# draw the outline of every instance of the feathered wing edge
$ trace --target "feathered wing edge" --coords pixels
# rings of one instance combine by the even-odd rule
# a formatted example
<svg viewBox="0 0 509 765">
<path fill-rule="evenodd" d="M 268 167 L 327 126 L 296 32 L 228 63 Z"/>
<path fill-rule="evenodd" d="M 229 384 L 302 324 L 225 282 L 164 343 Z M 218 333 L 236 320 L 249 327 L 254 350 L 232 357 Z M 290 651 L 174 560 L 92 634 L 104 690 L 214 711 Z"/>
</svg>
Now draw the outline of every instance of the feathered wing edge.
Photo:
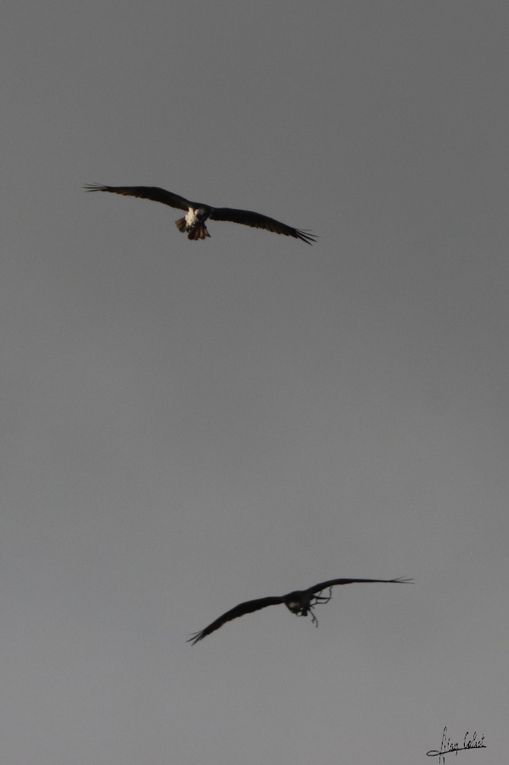
<svg viewBox="0 0 509 765">
<path fill-rule="evenodd" d="M 301 240 L 310 245 L 317 241 L 317 236 L 307 231 L 297 229 L 267 216 L 251 211 L 228 208 L 212 208 L 209 217 L 210 219 L 214 220 L 238 223 L 257 228 L 261 228 L 274 233 L 290 236 Z"/>
<path fill-rule="evenodd" d="M 307 590 L 312 593 L 316 593 L 337 585 L 344 585 L 354 583 L 411 583 L 413 580 L 409 578 L 402 577 L 388 580 L 370 579 L 346 579 L 342 578 L 325 581 L 315 585 Z"/>
<path fill-rule="evenodd" d="M 280 604 L 284 602 L 284 598 L 277 596 L 268 596 L 268 597 L 252 600 L 239 604 L 222 615 L 202 630 L 195 633 L 189 637 L 187 641 L 194 645 L 199 641 L 219 628 L 224 624 L 229 621 L 244 615 L 261 609 L 271 605 Z"/>
<path fill-rule="evenodd" d="M 121 195 L 147 199 L 159 202 L 181 210 L 188 210 L 193 203 L 178 195 L 159 187 L 137 186 L 111 186 L 96 184 L 88 184 L 83 187 L 87 191 L 102 191 L 114 193 Z"/>
</svg>

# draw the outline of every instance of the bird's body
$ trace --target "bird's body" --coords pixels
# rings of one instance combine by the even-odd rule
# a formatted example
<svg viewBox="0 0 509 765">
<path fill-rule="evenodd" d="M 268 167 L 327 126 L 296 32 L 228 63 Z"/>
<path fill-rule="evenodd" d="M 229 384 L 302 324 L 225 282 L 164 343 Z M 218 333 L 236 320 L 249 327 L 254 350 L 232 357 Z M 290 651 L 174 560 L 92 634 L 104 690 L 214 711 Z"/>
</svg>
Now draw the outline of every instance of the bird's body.
<svg viewBox="0 0 509 765">
<path fill-rule="evenodd" d="M 219 628 L 228 621 L 272 605 L 284 604 L 294 614 L 300 616 L 306 616 L 310 613 L 313 624 L 318 627 L 318 621 L 313 611 L 314 606 L 327 603 L 331 600 L 333 586 L 355 583 L 406 583 L 412 580 L 402 578 L 388 580 L 366 579 L 335 579 L 322 582 L 305 590 L 296 590 L 282 596 L 270 596 L 241 603 L 219 617 L 205 628 L 191 636 L 189 640 L 193 645 Z M 328 588 L 329 594 L 324 596 L 319 594 Z"/>
<path fill-rule="evenodd" d="M 176 221 L 176 226 L 182 233 L 186 233 L 189 240 L 199 240 L 211 237 L 205 224 L 207 220 L 227 221 L 242 224 L 299 239 L 310 245 L 317 239 L 314 235 L 308 232 L 294 228 L 277 220 L 256 212 L 231 208 L 218 208 L 202 203 L 193 202 L 159 187 L 133 186 L 111 186 L 90 184 L 84 187 L 88 191 L 103 191 L 152 200 L 186 211 L 186 215 Z"/>
<path fill-rule="evenodd" d="M 186 215 L 176 221 L 176 227 L 183 233 L 187 233 L 190 240 L 195 240 L 204 239 L 210 237 L 208 230 L 205 223 L 210 214 L 210 208 L 204 205 L 200 205 L 196 207 L 190 205 Z"/>
</svg>

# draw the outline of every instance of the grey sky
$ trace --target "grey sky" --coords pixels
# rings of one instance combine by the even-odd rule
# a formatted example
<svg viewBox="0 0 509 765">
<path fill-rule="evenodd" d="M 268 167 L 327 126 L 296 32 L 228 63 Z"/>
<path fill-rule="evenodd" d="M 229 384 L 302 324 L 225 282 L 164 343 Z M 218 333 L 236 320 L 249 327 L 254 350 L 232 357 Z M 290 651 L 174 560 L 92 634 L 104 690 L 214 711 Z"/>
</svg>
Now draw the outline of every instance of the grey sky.
<svg viewBox="0 0 509 765">
<path fill-rule="evenodd" d="M 508 134 L 509 8 L 501 2 L 296 1 L 136 3 L 93 2 L 4 3 L 2 30 L 1 332 L 0 731 L 2 761 L 9 765 L 127 765 L 175 763 L 182 765 L 341 765 L 430 763 L 424 752 L 438 747 L 444 724 L 455 739 L 474 729 L 486 736 L 487 750 L 459 753 L 458 765 L 500 765 L 509 752 L 508 573 Z M 82 192 L 86 182 L 157 185 L 214 204 L 251 208 L 321 235 L 316 247 L 228 223 L 210 223 L 211 240 L 190 243 L 173 225 L 180 212 L 150 202 Z M 318 609 L 319 629 L 279 608 L 244 617 L 191 648 L 185 638 L 240 601 L 340 577 L 415 577 L 413 586 L 359 585 L 336 589 L 332 602 Z"/>
</svg>

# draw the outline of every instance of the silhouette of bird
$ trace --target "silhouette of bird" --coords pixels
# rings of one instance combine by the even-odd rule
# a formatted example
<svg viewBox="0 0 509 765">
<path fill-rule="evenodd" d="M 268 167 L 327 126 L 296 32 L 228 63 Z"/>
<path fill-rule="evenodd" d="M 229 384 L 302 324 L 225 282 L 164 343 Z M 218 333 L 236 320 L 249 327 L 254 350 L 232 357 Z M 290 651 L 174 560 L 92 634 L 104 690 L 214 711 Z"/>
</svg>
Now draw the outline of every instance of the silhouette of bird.
<svg viewBox="0 0 509 765">
<path fill-rule="evenodd" d="M 408 583 L 413 580 L 406 578 L 398 578 L 389 580 L 367 579 L 352 579 L 338 578 L 319 583 L 305 590 L 297 590 L 281 596 L 270 596 L 241 603 L 223 614 L 205 628 L 193 634 L 187 641 L 193 645 L 219 628 L 229 621 L 271 605 L 285 604 L 290 611 L 298 616 L 311 616 L 312 623 L 318 626 L 318 621 L 313 611 L 316 605 L 328 603 L 331 599 L 333 586 L 355 583 Z M 329 589 L 327 596 L 320 595 L 321 591 Z"/>
<path fill-rule="evenodd" d="M 187 233 L 189 240 L 202 240 L 210 236 L 205 223 L 208 219 L 212 220 L 233 222 L 300 239 L 307 244 L 311 244 L 316 241 L 316 236 L 309 232 L 295 228 L 262 214 L 252 211 L 221 207 L 213 207 L 203 203 L 193 202 L 169 191 L 158 187 L 136 186 L 112 186 L 92 184 L 88 184 L 84 187 L 86 191 L 102 191 L 152 200 L 162 203 L 181 210 L 186 210 L 186 215 L 176 221 L 177 228 L 183 233 Z"/>
</svg>

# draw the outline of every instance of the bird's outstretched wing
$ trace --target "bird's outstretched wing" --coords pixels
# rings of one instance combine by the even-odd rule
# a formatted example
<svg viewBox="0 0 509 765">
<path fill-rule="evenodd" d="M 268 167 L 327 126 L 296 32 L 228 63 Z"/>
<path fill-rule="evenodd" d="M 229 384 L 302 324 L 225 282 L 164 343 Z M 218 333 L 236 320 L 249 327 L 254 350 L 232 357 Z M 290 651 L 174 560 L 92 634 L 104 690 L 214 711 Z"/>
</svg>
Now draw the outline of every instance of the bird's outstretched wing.
<svg viewBox="0 0 509 765">
<path fill-rule="evenodd" d="M 284 598 L 277 596 L 270 596 L 268 597 L 252 600 L 239 604 L 222 615 L 204 629 L 193 634 L 187 641 L 193 645 L 222 626 L 224 624 L 229 621 L 244 615 L 261 609 L 271 605 L 280 604 L 284 602 Z"/>
<path fill-rule="evenodd" d="M 243 210 L 228 208 L 212 208 L 209 218 L 215 220 L 232 222 L 263 229 L 268 231 L 293 237 L 302 240 L 308 244 L 312 244 L 316 241 L 317 237 L 311 233 L 294 228 L 272 218 L 252 211 Z"/>
<path fill-rule="evenodd" d="M 408 583 L 414 581 L 411 579 L 402 577 L 389 580 L 367 579 L 349 579 L 341 578 L 330 580 L 316 584 L 308 590 L 308 592 L 315 593 L 319 592 L 337 585 L 344 585 L 354 583 Z"/>
<path fill-rule="evenodd" d="M 137 186 L 112 186 L 93 184 L 88 184 L 83 187 L 88 191 L 103 191 L 110 192 L 126 196 L 130 196 L 147 199 L 159 202 L 181 210 L 188 210 L 192 203 L 180 196 L 159 187 Z"/>
</svg>

